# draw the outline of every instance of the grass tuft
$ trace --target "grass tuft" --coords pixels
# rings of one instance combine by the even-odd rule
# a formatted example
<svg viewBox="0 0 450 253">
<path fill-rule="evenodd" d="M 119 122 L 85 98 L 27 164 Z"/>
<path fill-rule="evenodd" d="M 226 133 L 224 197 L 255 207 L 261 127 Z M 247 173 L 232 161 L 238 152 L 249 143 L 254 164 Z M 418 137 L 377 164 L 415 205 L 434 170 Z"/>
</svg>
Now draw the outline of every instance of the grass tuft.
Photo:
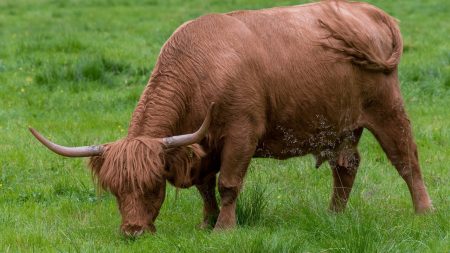
<svg viewBox="0 0 450 253">
<path fill-rule="evenodd" d="M 246 187 L 240 194 L 237 203 L 236 211 L 237 219 L 238 224 L 242 226 L 253 226 L 259 222 L 262 218 L 265 210 L 268 204 L 267 193 L 266 187 L 260 184 L 256 184 L 251 186 Z"/>
</svg>

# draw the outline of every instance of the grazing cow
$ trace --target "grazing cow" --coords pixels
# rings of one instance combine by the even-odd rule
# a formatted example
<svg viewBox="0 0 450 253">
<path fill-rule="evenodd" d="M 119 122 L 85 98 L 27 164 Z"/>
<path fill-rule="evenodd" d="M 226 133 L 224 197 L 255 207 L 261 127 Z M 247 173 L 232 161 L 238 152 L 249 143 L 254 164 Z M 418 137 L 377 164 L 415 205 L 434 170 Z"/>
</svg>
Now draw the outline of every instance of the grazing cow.
<svg viewBox="0 0 450 253">
<path fill-rule="evenodd" d="M 364 128 L 373 133 L 386 154 L 408 186 L 416 212 L 421 213 L 432 208 L 419 166 L 417 151 L 400 92 L 397 68 L 402 52 L 402 40 L 396 21 L 381 10 L 368 4 L 339 1 L 326 1 L 297 6 L 207 15 L 186 23 L 176 30 L 163 47 L 148 83 L 132 116 L 127 136 L 117 141 L 97 146 L 69 148 L 57 145 L 47 140 L 34 130 L 30 129 L 36 138 L 57 154 L 74 157 L 90 157 L 90 166 L 99 185 L 115 194 L 122 217 L 121 230 L 127 235 L 138 235 L 145 231 L 155 231 L 154 223 L 164 199 L 167 180 L 177 188 L 197 187 L 204 202 L 204 226 L 217 219 L 215 229 L 233 228 L 236 223 L 235 209 L 237 200 L 251 157 L 269 157 L 279 159 L 312 154 L 317 158 L 317 168 L 326 160 L 331 165 L 334 185 L 330 208 L 336 212 L 344 209 L 350 194 L 360 160 L 357 145 Z M 220 210 L 215 197 L 216 173 L 221 201 Z"/>
</svg>

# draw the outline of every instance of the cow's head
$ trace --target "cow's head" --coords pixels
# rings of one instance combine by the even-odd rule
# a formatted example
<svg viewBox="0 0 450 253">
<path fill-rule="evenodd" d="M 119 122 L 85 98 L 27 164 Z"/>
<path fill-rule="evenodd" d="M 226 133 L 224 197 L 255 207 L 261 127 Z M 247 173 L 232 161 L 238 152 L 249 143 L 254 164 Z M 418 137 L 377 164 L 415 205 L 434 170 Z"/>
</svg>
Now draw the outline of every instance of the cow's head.
<svg viewBox="0 0 450 253">
<path fill-rule="evenodd" d="M 95 178 L 101 187 L 113 193 L 117 200 L 122 219 L 121 230 L 126 236 L 137 236 L 146 231 L 155 232 L 154 222 L 164 200 L 166 179 L 170 178 L 182 187 L 189 180 L 192 170 L 198 168 L 202 157 L 204 153 L 198 144 L 205 136 L 210 125 L 213 106 L 212 104 L 201 127 L 195 133 L 163 138 L 154 138 L 143 136 L 122 139 L 115 142 L 97 146 L 71 147 L 64 147 L 49 141 L 35 130 L 30 128 L 33 135 L 43 144 L 51 150 L 60 155 L 71 157 L 90 157 L 89 165 Z"/>
</svg>

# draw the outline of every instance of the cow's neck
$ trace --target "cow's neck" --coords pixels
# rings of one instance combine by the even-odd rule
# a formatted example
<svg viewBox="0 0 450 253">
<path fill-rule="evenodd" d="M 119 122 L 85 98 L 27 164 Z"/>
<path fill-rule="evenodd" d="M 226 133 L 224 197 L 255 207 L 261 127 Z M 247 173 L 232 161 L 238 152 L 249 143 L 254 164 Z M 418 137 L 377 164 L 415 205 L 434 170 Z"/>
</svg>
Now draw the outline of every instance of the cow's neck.
<svg viewBox="0 0 450 253">
<path fill-rule="evenodd" d="M 165 137 L 173 135 L 179 129 L 183 119 L 185 119 L 187 99 L 191 97 L 190 91 L 182 88 L 187 87 L 169 77 L 158 77 L 152 76 L 140 99 L 136 108 L 133 113 L 129 128 L 128 135 L 129 138 L 140 136 L 159 137 Z"/>
</svg>

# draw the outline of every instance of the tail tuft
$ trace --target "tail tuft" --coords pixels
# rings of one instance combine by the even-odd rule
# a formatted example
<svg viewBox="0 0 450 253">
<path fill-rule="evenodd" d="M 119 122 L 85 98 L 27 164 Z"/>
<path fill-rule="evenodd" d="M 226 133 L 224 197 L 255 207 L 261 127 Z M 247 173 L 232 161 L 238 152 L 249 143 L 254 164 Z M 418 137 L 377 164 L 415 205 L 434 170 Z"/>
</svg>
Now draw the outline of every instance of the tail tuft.
<svg viewBox="0 0 450 253">
<path fill-rule="evenodd" d="M 320 44 L 324 48 L 334 51 L 338 54 L 341 59 L 349 61 L 366 69 L 379 72 L 390 73 L 396 69 L 399 63 L 403 49 L 403 45 L 401 35 L 396 20 L 380 10 L 375 8 L 371 9 L 369 15 L 379 26 L 380 23 L 388 28 L 391 36 L 392 46 L 392 50 L 387 59 L 381 55 L 380 51 L 375 44 L 373 37 L 364 26 L 359 22 L 352 23 L 352 19 L 345 17 L 341 13 L 339 5 L 340 1 L 326 1 L 324 9 L 325 17 L 318 20 L 320 27 L 327 31 L 328 34 Z M 331 3 L 337 3 L 334 5 Z"/>
</svg>

